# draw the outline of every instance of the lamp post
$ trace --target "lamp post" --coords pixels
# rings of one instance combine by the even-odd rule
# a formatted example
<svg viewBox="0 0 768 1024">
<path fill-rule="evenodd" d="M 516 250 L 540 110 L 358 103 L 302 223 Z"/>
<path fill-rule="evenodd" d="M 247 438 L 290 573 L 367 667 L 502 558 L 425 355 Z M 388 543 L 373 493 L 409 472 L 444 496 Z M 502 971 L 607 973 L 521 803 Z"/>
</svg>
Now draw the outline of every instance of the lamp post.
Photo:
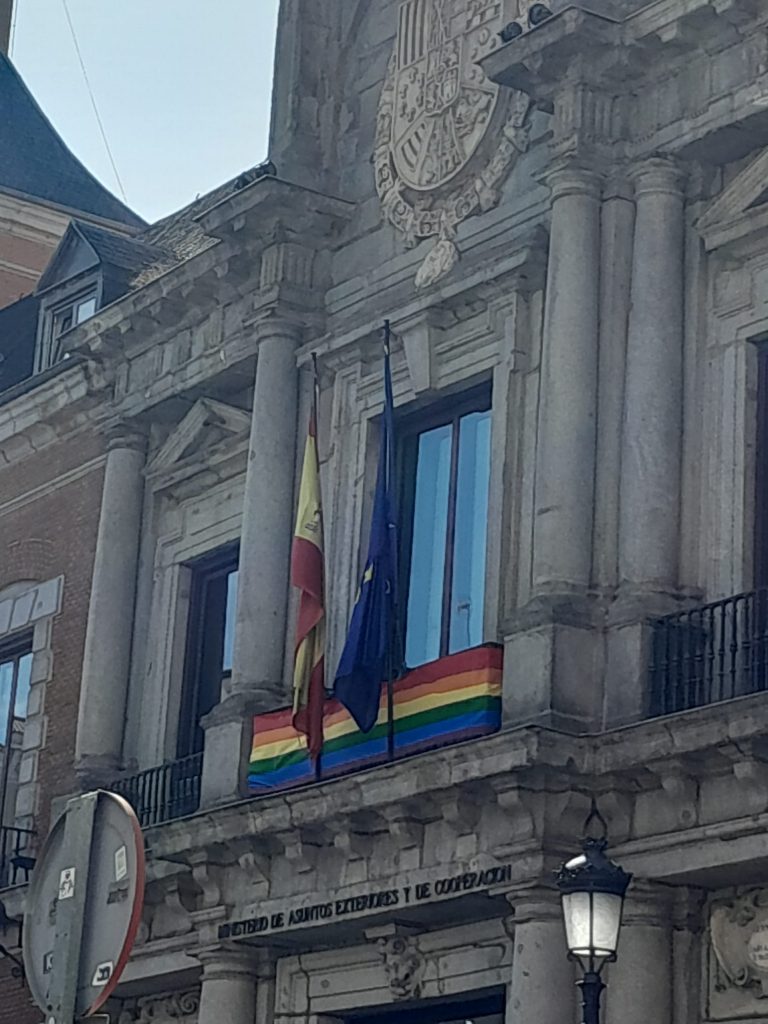
<svg viewBox="0 0 768 1024">
<path fill-rule="evenodd" d="M 607 825 L 594 804 L 585 825 L 586 836 L 582 846 L 582 853 L 564 864 L 558 873 L 557 882 L 561 895 L 569 957 L 579 962 L 583 971 L 582 980 L 578 983 L 582 993 L 583 1011 L 583 1024 L 600 1024 L 600 998 L 605 987 L 601 974 L 604 964 L 615 960 L 618 943 L 625 894 L 632 876 L 607 858 Z M 602 825 L 602 834 L 597 837 L 589 836 L 589 828 L 594 820 Z"/>
</svg>

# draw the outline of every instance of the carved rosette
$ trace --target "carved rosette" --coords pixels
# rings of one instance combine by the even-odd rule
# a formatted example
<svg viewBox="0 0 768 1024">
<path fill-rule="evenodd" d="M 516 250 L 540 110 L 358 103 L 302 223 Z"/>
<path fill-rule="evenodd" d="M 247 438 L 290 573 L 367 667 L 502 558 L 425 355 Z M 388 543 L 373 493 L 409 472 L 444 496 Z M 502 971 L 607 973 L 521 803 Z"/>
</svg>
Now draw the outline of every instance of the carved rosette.
<svg viewBox="0 0 768 1024">
<path fill-rule="evenodd" d="M 499 45 L 498 33 L 519 7 L 508 0 L 405 0 L 400 4 L 398 33 L 379 104 L 374 159 L 376 185 L 385 215 L 411 246 L 423 239 L 436 236 L 437 241 L 416 276 L 417 287 L 426 288 L 450 272 L 460 258 L 456 240 L 458 226 L 469 217 L 492 208 L 499 203 L 501 188 L 520 154 L 528 148 L 531 99 L 521 92 L 504 91 L 488 80 L 477 62 Z"/>
</svg>

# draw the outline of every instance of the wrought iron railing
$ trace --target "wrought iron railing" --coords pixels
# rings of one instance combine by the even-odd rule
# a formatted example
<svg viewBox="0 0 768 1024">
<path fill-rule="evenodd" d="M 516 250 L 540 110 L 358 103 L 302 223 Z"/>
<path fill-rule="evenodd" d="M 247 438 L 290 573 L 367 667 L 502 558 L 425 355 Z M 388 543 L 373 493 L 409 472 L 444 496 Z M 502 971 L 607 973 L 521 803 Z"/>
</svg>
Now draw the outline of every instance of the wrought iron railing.
<svg viewBox="0 0 768 1024">
<path fill-rule="evenodd" d="M 31 830 L 9 826 L 2 826 L 0 830 L 0 889 L 28 882 L 36 862 L 34 854 L 36 833 Z"/>
<path fill-rule="evenodd" d="M 768 589 L 739 595 L 654 620 L 651 632 L 650 703 L 650 716 L 659 716 L 763 691 L 768 689 Z"/>
<path fill-rule="evenodd" d="M 122 795 L 131 803 L 143 828 L 155 825 L 194 813 L 199 808 L 203 753 L 198 753 L 173 762 L 169 762 L 116 781 L 110 787 L 113 791 Z"/>
</svg>

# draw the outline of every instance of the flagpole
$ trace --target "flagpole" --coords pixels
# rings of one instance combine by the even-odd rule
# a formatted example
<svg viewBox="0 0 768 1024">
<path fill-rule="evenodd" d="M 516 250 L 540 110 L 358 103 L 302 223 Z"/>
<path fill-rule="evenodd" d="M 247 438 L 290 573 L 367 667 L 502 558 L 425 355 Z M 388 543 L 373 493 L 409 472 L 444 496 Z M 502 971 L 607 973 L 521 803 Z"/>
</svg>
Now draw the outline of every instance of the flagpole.
<svg viewBox="0 0 768 1024">
<path fill-rule="evenodd" d="M 315 441 L 318 464 L 318 487 L 321 497 L 321 509 L 322 507 L 322 490 L 319 475 L 320 454 L 319 439 L 318 409 L 319 401 L 319 375 L 317 353 L 313 351 L 311 355 L 313 379 L 312 402 L 312 414 L 315 426 Z M 315 781 L 320 782 L 322 778 L 322 747 L 314 760 L 314 767 Z M 325 691 L 323 697 L 323 720 L 325 711 Z M 322 600 L 325 608 L 325 593 Z"/>
<path fill-rule="evenodd" d="M 392 616 L 387 646 L 387 748 L 389 761 L 393 761 L 395 756 L 394 682 L 393 636 L 399 628 L 397 620 L 398 612 L 396 572 L 397 567 L 393 566 L 393 572 L 391 600 Z M 391 334 L 390 319 L 385 319 L 384 324 L 385 377 L 385 388 L 389 388 L 389 365 Z M 388 485 L 387 492 L 392 496 L 394 483 L 393 474 L 394 467 L 392 458 L 394 439 L 390 432 L 388 450 L 386 454 L 387 460 Z M 385 416 L 387 400 L 385 395 Z M 392 524 L 388 524 L 388 528 L 392 529 Z"/>
</svg>

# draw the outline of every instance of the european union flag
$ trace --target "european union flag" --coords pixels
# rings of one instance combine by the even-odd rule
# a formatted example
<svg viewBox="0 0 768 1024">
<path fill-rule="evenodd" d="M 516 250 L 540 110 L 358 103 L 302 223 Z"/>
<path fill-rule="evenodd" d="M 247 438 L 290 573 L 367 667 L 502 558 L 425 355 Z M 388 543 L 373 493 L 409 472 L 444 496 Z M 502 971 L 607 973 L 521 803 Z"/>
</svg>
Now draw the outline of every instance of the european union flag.
<svg viewBox="0 0 768 1024">
<path fill-rule="evenodd" d="M 397 578 L 398 558 L 397 519 L 395 493 L 395 451 L 394 408 L 390 365 L 389 322 L 385 324 L 384 363 L 385 406 L 383 416 L 379 460 L 368 553 L 358 596 L 352 615 L 348 634 L 334 681 L 334 695 L 347 708 L 362 732 L 370 732 L 378 718 L 382 683 L 389 679 L 393 666 L 393 641 L 396 625 L 398 583 Z"/>
</svg>

